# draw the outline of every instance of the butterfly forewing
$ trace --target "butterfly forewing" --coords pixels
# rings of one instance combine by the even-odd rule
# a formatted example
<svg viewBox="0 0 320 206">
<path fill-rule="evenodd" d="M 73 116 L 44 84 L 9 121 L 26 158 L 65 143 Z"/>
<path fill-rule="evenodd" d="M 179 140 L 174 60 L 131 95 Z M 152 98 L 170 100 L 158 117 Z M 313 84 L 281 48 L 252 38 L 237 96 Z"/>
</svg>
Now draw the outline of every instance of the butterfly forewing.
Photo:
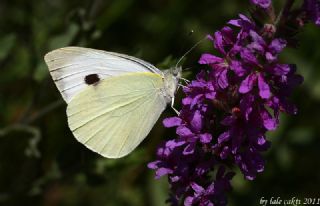
<svg viewBox="0 0 320 206">
<path fill-rule="evenodd" d="M 144 61 L 134 57 L 122 54 L 80 47 L 64 47 L 50 52 L 45 56 L 45 60 L 49 68 L 50 73 L 57 87 L 61 93 L 65 101 L 69 103 L 72 97 L 91 84 L 98 83 L 98 81 L 108 78 L 121 75 L 132 72 L 153 72 L 162 75 L 162 72 L 152 65 Z M 96 81 L 85 81 L 94 76 Z"/>
</svg>

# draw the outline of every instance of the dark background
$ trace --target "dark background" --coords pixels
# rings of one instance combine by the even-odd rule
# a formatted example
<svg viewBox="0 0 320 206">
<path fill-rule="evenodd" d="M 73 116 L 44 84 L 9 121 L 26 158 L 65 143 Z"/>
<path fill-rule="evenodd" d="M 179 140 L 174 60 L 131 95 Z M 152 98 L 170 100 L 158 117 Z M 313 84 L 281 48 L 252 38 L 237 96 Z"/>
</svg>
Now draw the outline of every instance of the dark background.
<svg viewBox="0 0 320 206">
<path fill-rule="evenodd" d="M 70 45 L 84 46 L 129 54 L 142 58 L 162 68 L 171 67 L 182 54 L 208 33 L 212 33 L 223 26 L 228 19 L 236 17 L 238 13 L 248 13 L 249 0 L 139 0 L 97 0 L 93 1 L 63 0 L 0 0 L 0 190 L 0 205 L 43 205 L 48 206 L 63 205 L 116 206 L 120 205 L 139 206 L 158 206 L 165 205 L 168 189 L 165 177 L 159 181 L 153 180 L 153 172 L 147 169 L 146 164 L 154 159 L 155 149 L 158 143 L 166 138 L 174 138 L 174 130 L 165 130 L 159 121 L 145 141 L 129 156 L 116 160 L 105 159 L 87 149 L 74 138 L 68 128 L 65 111 L 66 106 L 48 73 L 43 60 L 44 54 L 53 49 Z M 267 135 L 273 144 L 269 152 L 265 153 L 266 163 L 265 172 L 259 175 L 255 181 L 245 181 L 239 171 L 233 181 L 234 190 L 229 195 L 229 205 L 259 205 L 260 198 L 281 197 L 282 199 L 315 197 L 320 198 L 320 124 L 319 120 L 320 84 L 320 28 L 309 24 L 299 35 L 299 49 L 286 49 L 281 57 L 283 62 L 297 64 L 299 73 L 305 77 L 305 83 L 297 89 L 292 99 L 298 105 L 299 113 L 295 116 L 282 115 L 280 129 Z M 191 79 L 201 69 L 196 63 L 202 52 L 213 52 L 211 42 L 206 42 L 199 45 L 188 57 L 183 66 L 190 69 L 185 72 L 186 78 Z M 167 109 L 161 118 L 175 115 L 171 109 Z M 277 9 L 282 4 L 278 1 Z M 195 31 L 190 35 L 191 30 Z"/>
</svg>

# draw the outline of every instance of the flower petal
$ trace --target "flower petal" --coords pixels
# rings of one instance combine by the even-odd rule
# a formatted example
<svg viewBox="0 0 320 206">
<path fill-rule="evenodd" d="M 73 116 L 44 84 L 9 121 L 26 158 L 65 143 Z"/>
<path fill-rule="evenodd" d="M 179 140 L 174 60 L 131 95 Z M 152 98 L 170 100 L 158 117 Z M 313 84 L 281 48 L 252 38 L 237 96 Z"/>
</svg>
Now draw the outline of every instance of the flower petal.
<svg viewBox="0 0 320 206">
<path fill-rule="evenodd" d="M 163 176 L 168 174 L 172 174 L 173 172 L 171 169 L 167 168 L 160 168 L 156 170 L 156 177 L 157 179 Z"/>
<path fill-rule="evenodd" d="M 259 76 L 258 74 L 258 79 L 259 95 L 262 97 L 260 98 L 266 99 L 270 98 L 271 94 L 269 85 L 266 83 L 264 78 L 262 74 L 260 74 Z"/>
<path fill-rule="evenodd" d="M 256 32 L 252 30 L 249 33 L 251 37 L 253 42 L 248 45 L 248 47 L 257 51 L 261 54 L 265 51 L 266 43 L 262 37 Z"/>
<path fill-rule="evenodd" d="M 251 51 L 247 48 L 243 48 L 240 52 L 240 55 L 242 59 L 246 62 L 250 64 L 257 65 L 259 64 L 257 59 L 253 52 Z"/>
<path fill-rule="evenodd" d="M 272 73 L 278 76 L 280 76 L 288 74 L 290 70 L 290 66 L 287 64 L 276 64 L 272 69 Z"/>
<path fill-rule="evenodd" d="M 184 202 L 184 206 L 192 206 L 193 204 L 193 202 L 194 198 L 190 196 L 189 196 L 185 198 Z"/>
<path fill-rule="evenodd" d="M 158 164 L 162 162 L 158 160 L 153 162 L 148 163 L 147 167 L 151 169 L 158 169 Z"/>
<path fill-rule="evenodd" d="M 223 148 L 220 154 L 220 158 L 222 159 L 226 159 L 230 153 L 230 148 L 227 146 L 223 147 Z"/>
<path fill-rule="evenodd" d="M 182 121 L 179 117 L 172 117 L 168 118 L 165 118 L 163 121 L 163 125 L 168 128 L 173 127 L 175 127 L 181 125 Z"/>
<path fill-rule="evenodd" d="M 223 133 L 218 137 L 218 143 L 220 144 L 229 140 L 230 138 L 230 132 L 228 131 Z"/>
<path fill-rule="evenodd" d="M 193 143 L 189 143 L 185 148 L 183 151 L 183 155 L 189 155 L 194 153 L 195 147 L 195 142 L 191 142 Z"/>
<path fill-rule="evenodd" d="M 228 84 L 227 72 L 228 70 L 227 69 L 223 69 L 220 73 L 219 71 L 218 78 L 218 84 L 220 87 L 220 88 L 224 89 L 228 87 L 229 83 Z"/>
<path fill-rule="evenodd" d="M 166 145 L 166 148 L 171 150 L 177 147 L 184 145 L 186 142 L 182 140 L 181 140 L 173 139 L 175 140 L 170 140 L 166 142 L 165 147 Z"/>
<path fill-rule="evenodd" d="M 192 120 L 190 121 L 192 128 L 195 132 L 199 132 L 202 128 L 202 116 L 199 110 L 196 110 L 193 115 Z"/>
<path fill-rule="evenodd" d="M 215 32 L 214 37 L 214 47 L 221 53 L 225 55 L 226 53 L 224 49 L 223 37 L 220 31 L 216 31 L 218 32 Z"/>
<path fill-rule="evenodd" d="M 179 126 L 176 130 L 176 132 L 179 136 L 184 137 L 189 137 L 193 136 L 193 134 L 190 129 L 185 126 Z"/>
<path fill-rule="evenodd" d="M 182 104 L 185 105 L 190 105 L 192 102 L 192 98 L 189 96 L 182 99 Z"/>
<path fill-rule="evenodd" d="M 204 188 L 197 184 L 193 182 L 192 184 L 191 182 L 191 186 L 194 191 L 199 194 L 200 192 L 201 194 L 204 190 Z"/>
<path fill-rule="evenodd" d="M 206 144 L 211 142 L 212 138 L 212 135 L 208 133 L 204 133 L 206 134 L 200 134 L 200 139 L 201 143 L 202 143 Z"/>
<path fill-rule="evenodd" d="M 268 130 L 275 130 L 277 127 L 277 123 L 276 119 L 274 119 L 268 111 L 264 109 L 263 109 L 260 111 L 260 115 L 262 119 L 264 127 Z"/>
<path fill-rule="evenodd" d="M 236 60 L 232 60 L 231 63 L 230 68 L 236 75 L 240 77 L 244 75 L 247 71 L 247 69 L 243 66 L 242 62 Z"/>
<path fill-rule="evenodd" d="M 270 43 L 269 47 L 269 50 L 274 54 L 278 54 L 285 48 L 287 44 L 286 40 L 278 38 L 279 39 L 275 39 Z"/>
<path fill-rule="evenodd" d="M 265 138 L 265 136 L 261 135 L 260 134 L 257 138 L 257 144 L 259 145 L 263 145 L 267 142 Z"/>
<path fill-rule="evenodd" d="M 206 54 L 202 54 L 199 60 L 199 64 L 214 64 L 223 62 L 223 59 L 219 57 L 209 54 L 205 53 Z"/>
<path fill-rule="evenodd" d="M 251 74 L 247 76 L 242 82 L 240 86 L 239 91 L 241 93 L 247 93 L 251 91 L 256 81 L 256 79 L 257 79 L 255 74 Z"/>
</svg>

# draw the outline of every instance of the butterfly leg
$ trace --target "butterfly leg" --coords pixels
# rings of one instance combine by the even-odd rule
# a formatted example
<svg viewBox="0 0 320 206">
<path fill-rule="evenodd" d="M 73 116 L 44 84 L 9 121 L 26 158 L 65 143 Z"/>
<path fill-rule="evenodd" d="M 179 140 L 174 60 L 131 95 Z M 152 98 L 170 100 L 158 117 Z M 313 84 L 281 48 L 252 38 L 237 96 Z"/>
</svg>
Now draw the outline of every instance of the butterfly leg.
<svg viewBox="0 0 320 206">
<path fill-rule="evenodd" d="M 190 80 L 180 77 L 181 81 L 182 79 L 186 84 L 190 83 Z"/>
<path fill-rule="evenodd" d="M 185 88 L 186 88 L 186 86 L 179 83 L 178 86 L 178 88 L 177 91 L 180 87 Z"/>
<path fill-rule="evenodd" d="M 180 112 L 176 109 L 174 107 L 174 102 L 175 98 L 173 96 L 171 103 L 171 108 L 175 111 L 178 116 L 180 115 Z"/>
</svg>

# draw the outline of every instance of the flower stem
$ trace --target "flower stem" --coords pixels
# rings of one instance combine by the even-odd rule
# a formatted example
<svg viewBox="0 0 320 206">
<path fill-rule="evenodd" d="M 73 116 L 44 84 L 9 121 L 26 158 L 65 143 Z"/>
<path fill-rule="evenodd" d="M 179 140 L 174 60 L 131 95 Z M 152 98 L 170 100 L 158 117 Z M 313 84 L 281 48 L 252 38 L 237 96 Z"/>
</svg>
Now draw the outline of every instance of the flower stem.
<svg viewBox="0 0 320 206">
<path fill-rule="evenodd" d="M 284 6 L 280 12 L 277 18 L 275 25 L 277 25 L 283 22 L 285 22 L 285 21 L 287 18 L 290 12 L 291 8 L 293 5 L 295 0 L 286 0 L 286 2 Z"/>
<path fill-rule="evenodd" d="M 293 5 L 295 0 L 287 0 L 284 7 L 283 13 L 283 17 L 286 18 L 287 18 L 290 11 Z"/>
</svg>

